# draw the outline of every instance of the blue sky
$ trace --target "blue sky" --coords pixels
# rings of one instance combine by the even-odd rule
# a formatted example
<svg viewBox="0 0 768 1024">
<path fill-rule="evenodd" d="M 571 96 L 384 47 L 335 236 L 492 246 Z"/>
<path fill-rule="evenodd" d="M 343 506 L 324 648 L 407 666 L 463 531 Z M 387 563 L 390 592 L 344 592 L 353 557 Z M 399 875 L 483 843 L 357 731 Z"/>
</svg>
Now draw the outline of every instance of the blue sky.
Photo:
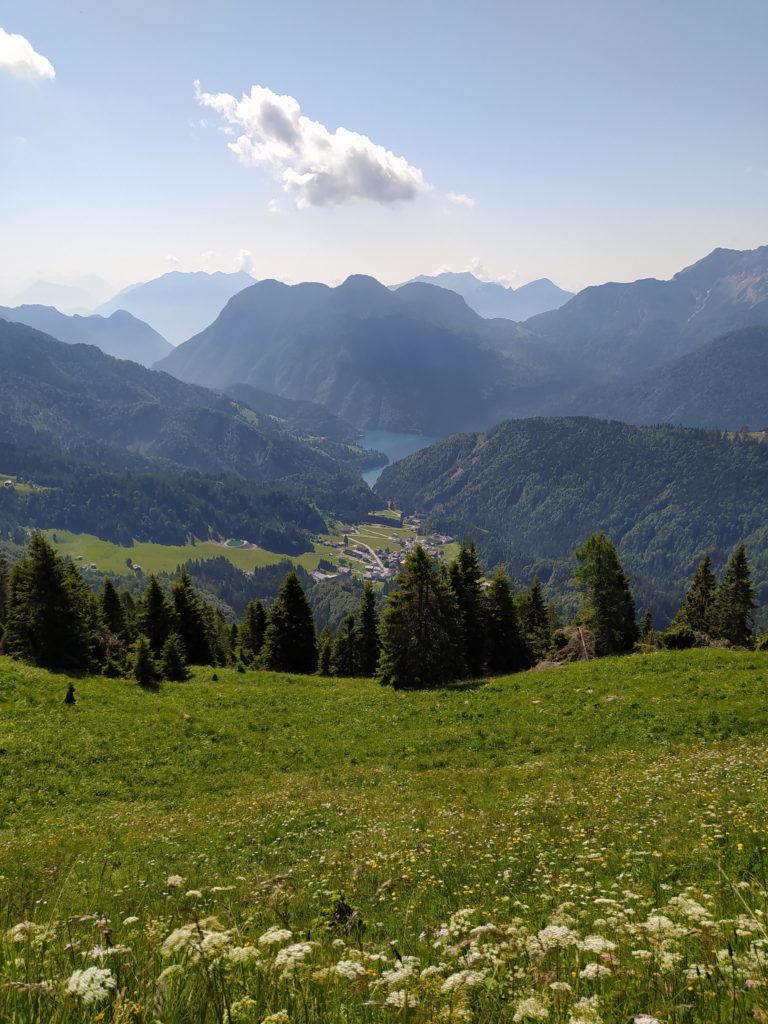
<svg viewBox="0 0 768 1024">
<path fill-rule="evenodd" d="M 481 273 L 516 284 L 544 275 L 573 290 L 592 283 L 670 275 L 718 246 L 749 248 L 768 242 L 768 61 L 768 5 L 762 0 L 613 0 L 510 2 L 261 2 L 257 0 L 6 0 L 0 8 L 0 29 L 23 38 L 55 68 L 55 76 L 11 65 L 0 45 L 0 299 L 31 279 L 97 273 L 118 286 L 172 269 L 232 269 L 242 263 L 258 277 L 337 282 L 353 271 L 370 273 L 389 283 L 441 269 L 482 268 Z M 305 117 L 320 124 L 283 156 L 263 134 L 266 115 L 289 109 L 291 96 Z M 269 91 L 255 120 L 226 116 L 253 85 Z M 337 156 L 319 181 L 313 160 L 326 144 Z M 347 155 L 362 145 L 370 159 L 360 180 Z M 254 164 L 249 166 L 228 147 L 243 134 Z M 377 161 L 401 158 L 379 189 Z M 343 143 L 340 126 L 369 140 Z"/>
</svg>

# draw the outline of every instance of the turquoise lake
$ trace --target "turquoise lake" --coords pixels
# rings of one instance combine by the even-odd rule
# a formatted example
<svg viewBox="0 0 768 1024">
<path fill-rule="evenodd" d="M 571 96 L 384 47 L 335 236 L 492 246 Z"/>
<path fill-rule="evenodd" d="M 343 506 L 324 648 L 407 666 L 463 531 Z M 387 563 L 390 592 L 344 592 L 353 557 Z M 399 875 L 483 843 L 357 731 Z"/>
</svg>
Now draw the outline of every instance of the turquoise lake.
<svg viewBox="0 0 768 1024">
<path fill-rule="evenodd" d="M 388 456 L 390 463 L 395 462 L 407 456 L 440 440 L 440 438 L 408 433 L 398 433 L 378 430 L 364 432 L 358 443 L 363 447 L 377 450 Z M 386 466 L 380 466 L 363 473 L 363 479 L 372 487 Z"/>
</svg>

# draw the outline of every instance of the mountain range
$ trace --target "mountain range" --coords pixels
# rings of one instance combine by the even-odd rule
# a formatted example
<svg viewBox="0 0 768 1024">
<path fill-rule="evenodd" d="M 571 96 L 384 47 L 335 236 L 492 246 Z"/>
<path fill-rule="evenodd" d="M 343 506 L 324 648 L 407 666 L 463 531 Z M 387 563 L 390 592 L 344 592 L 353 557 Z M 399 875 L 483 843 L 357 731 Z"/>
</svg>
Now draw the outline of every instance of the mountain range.
<svg viewBox="0 0 768 1024">
<path fill-rule="evenodd" d="M 459 295 L 427 284 L 409 284 L 393 292 L 371 277 L 352 276 L 337 288 L 311 283 L 290 286 L 269 280 L 255 284 L 232 297 L 212 325 L 177 348 L 155 366 L 188 381 L 222 389 L 243 383 L 292 398 L 319 402 L 358 428 L 397 430 L 436 435 L 491 423 L 515 412 L 518 399 L 548 374 L 533 348 L 518 344 L 519 327 L 506 321 L 486 321 L 468 307 Z"/>
<path fill-rule="evenodd" d="M 173 271 L 147 282 L 132 285 L 121 291 L 97 308 L 96 313 L 108 315 L 119 309 L 126 310 L 151 325 L 174 345 L 178 344 L 196 334 L 215 319 L 227 301 L 240 290 L 253 284 L 253 278 L 244 271 L 229 273 L 184 272 Z"/>
<path fill-rule="evenodd" d="M 407 283 L 425 283 L 453 291 L 462 296 L 470 307 L 483 318 L 504 318 L 516 321 L 523 321 L 540 313 L 559 308 L 575 294 L 560 288 L 547 278 L 535 280 L 516 289 L 493 282 L 484 282 L 469 272 L 444 272 L 433 276 L 421 275 Z"/>
<path fill-rule="evenodd" d="M 102 351 L 119 359 L 129 359 L 149 367 L 172 351 L 172 346 L 156 331 L 146 323 L 121 308 L 107 317 L 99 315 L 82 316 L 78 314 L 66 315 L 51 306 L 23 305 L 16 307 L 0 307 L 0 317 L 6 320 L 21 323 L 54 337 L 58 340 L 70 344 L 82 343 L 96 346 Z"/>
</svg>

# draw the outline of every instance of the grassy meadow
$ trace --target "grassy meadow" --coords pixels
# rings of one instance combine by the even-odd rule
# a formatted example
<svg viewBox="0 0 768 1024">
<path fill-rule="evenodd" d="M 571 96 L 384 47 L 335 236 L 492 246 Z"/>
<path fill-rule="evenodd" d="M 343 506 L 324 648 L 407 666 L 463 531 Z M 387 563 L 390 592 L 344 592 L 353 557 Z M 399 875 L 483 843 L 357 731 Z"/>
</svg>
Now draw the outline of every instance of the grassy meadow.
<svg viewBox="0 0 768 1024">
<path fill-rule="evenodd" d="M 67 679 L 0 659 L 0 1020 L 19 1022 L 209 1022 L 547 1021 L 575 1024 L 768 1020 L 768 655 L 697 650 L 613 659 L 425 692 L 397 692 L 364 680 L 328 680 L 208 669 L 152 694 L 125 680 L 75 679 L 77 705 L 64 706 Z"/>
</svg>

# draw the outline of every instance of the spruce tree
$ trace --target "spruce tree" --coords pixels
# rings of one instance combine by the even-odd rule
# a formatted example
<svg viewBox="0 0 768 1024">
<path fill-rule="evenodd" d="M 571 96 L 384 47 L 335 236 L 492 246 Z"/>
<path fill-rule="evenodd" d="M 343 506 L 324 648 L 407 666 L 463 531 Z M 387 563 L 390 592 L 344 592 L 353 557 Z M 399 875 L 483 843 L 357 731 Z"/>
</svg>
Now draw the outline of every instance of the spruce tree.
<svg viewBox="0 0 768 1024">
<path fill-rule="evenodd" d="M 375 673 L 379 658 L 381 646 L 379 634 L 379 617 L 376 605 L 375 591 L 370 581 L 365 581 L 361 601 L 357 631 L 357 647 L 359 663 L 356 670 L 361 676 L 372 677 Z"/>
<path fill-rule="evenodd" d="M 101 616 L 105 625 L 115 636 L 122 636 L 125 630 L 125 614 L 124 607 L 111 579 L 107 577 L 104 581 L 100 595 L 100 606 Z"/>
<path fill-rule="evenodd" d="M 34 534 L 22 559 L 12 569 L 8 585 L 5 644 L 9 654 L 49 669 L 87 670 L 90 666 L 91 654 L 90 616 L 92 611 L 88 593 L 83 594 L 83 584 L 74 567 L 67 568 L 48 540 L 41 534 Z"/>
<path fill-rule="evenodd" d="M 641 617 L 638 632 L 638 637 L 640 641 L 646 642 L 652 638 L 654 632 L 653 627 L 653 621 L 651 609 L 646 608 Z"/>
<path fill-rule="evenodd" d="M 330 660 L 330 671 L 333 676 L 351 677 L 357 675 L 358 663 L 357 634 L 355 626 L 355 618 L 354 614 L 348 614 L 345 618 L 341 627 L 333 638 Z"/>
<path fill-rule="evenodd" d="M 396 582 L 396 587 L 388 596 L 381 624 L 381 654 L 376 677 L 385 686 L 422 688 L 446 685 L 464 674 L 463 656 L 464 652 L 461 618 L 453 590 L 443 575 L 437 572 L 423 547 L 417 544 L 406 558 Z"/>
<path fill-rule="evenodd" d="M 588 538 L 574 553 L 579 564 L 574 572 L 573 583 L 585 593 L 579 620 L 589 627 L 595 638 L 596 652 L 600 655 L 625 653 L 631 650 L 637 641 L 638 633 L 635 617 L 635 605 L 628 579 L 621 565 L 615 547 L 606 535 L 601 532 Z"/>
<path fill-rule="evenodd" d="M 526 643 L 536 662 L 546 658 L 552 645 L 552 637 L 551 620 L 548 606 L 544 598 L 543 587 L 538 577 L 535 577 L 528 591 L 520 595 L 517 602 L 520 614 L 520 627 Z"/>
<path fill-rule="evenodd" d="M 137 609 L 136 620 L 136 630 L 148 639 L 152 652 L 153 657 L 159 657 L 166 640 L 171 632 L 172 618 L 171 608 L 156 577 L 151 574 L 143 595 Z"/>
<path fill-rule="evenodd" d="M 267 623 L 267 615 L 261 600 L 248 602 L 237 631 L 237 642 L 240 648 L 243 660 L 250 665 L 259 657 L 262 649 Z"/>
<path fill-rule="evenodd" d="M 197 595 L 190 575 L 187 569 L 183 568 L 178 579 L 173 585 L 171 592 L 173 611 L 172 621 L 174 630 L 178 635 L 183 647 L 187 661 L 191 664 L 202 665 L 212 663 L 211 640 L 202 602 Z"/>
<path fill-rule="evenodd" d="M 262 650 L 262 660 L 266 668 L 271 670 L 307 674 L 315 672 L 317 667 L 317 653 L 314 623 L 311 609 L 296 571 L 291 571 L 284 579 L 275 601 L 271 607 Z"/>
<path fill-rule="evenodd" d="M 146 636 L 140 634 L 133 647 L 131 662 L 131 673 L 140 686 L 147 688 L 155 687 L 157 680 L 157 675 L 150 642 Z"/>
<path fill-rule="evenodd" d="M 189 676 L 184 646 L 179 634 L 172 632 L 164 643 L 160 660 L 160 674 L 163 679 L 170 681 L 185 681 Z"/>
<path fill-rule="evenodd" d="M 318 661 L 317 674 L 324 677 L 330 676 L 331 670 L 332 638 L 326 627 L 318 634 L 317 641 Z"/>
<path fill-rule="evenodd" d="M 459 608 L 461 627 L 464 640 L 464 655 L 465 669 L 468 676 L 476 678 L 482 675 L 485 659 L 485 596 L 482 586 L 484 579 L 474 542 L 462 544 L 459 554 L 450 567 L 449 573 L 450 581 Z"/>
<path fill-rule="evenodd" d="M 522 634 L 518 618 L 517 609 L 510 589 L 509 580 L 503 567 L 499 566 L 495 571 L 492 581 L 487 593 L 486 636 L 485 646 L 486 654 L 486 668 L 489 674 L 495 675 L 519 671 L 529 667 L 534 663 L 534 656 Z"/>
<path fill-rule="evenodd" d="M 735 550 L 729 560 L 716 594 L 713 616 L 715 632 L 717 636 L 735 645 L 751 647 L 753 642 L 752 623 L 753 612 L 756 606 L 755 593 L 745 547 L 742 542 Z"/>
<path fill-rule="evenodd" d="M 707 553 L 700 563 L 687 591 L 683 603 L 671 623 L 671 628 L 687 628 L 696 632 L 712 635 L 715 626 L 714 615 L 717 582 L 711 567 L 711 557 Z"/>
<path fill-rule="evenodd" d="M 6 618 L 6 610 L 8 586 L 10 577 L 10 566 L 4 553 L 0 551 L 0 635 L 2 635 Z"/>
</svg>

